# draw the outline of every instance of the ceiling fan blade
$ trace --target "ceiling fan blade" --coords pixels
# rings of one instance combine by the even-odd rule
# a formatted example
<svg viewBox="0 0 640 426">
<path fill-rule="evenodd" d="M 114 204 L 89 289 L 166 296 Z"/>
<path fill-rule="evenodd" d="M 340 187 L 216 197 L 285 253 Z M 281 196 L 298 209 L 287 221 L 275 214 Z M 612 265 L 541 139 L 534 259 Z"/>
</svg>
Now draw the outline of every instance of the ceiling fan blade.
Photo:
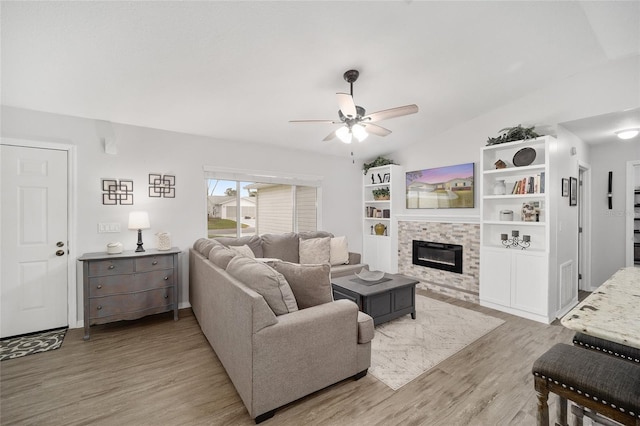
<svg viewBox="0 0 640 426">
<path fill-rule="evenodd" d="M 289 120 L 290 123 L 317 123 L 336 124 L 342 124 L 341 122 L 337 122 L 334 120 Z"/>
<path fill-rule="evenodd" d="M 346 93 L 337 93 L 339 108 L 343 115 L 352 117 L 353 118 L 357 116 L 356 106 L 351 95 Z"/>
<path fill-rule="evenodd" d="M 335 138 L 336 136 L 336 131 L 333 131 L 324 138 L 323 141 L 329 141 Z"/>
<path fill-rule="evenodd" d="M 418 105 L 412 104 L 408 105 L 389 109 L 375 112 L 363 118 L 363 120 L 370 122 L 375 122 L 397 117 L 412 114 L 418 112 Z"/>
<path fill-rule="evenodd" d="M 391 131 L 387 129 L 375 124 L 367 123 L 366 124 L 362 123 L 365 127 L 367 132 L 375 135 L 382 136 L 386 136 L 391 133 L 393 133 Z"/>
</svg>

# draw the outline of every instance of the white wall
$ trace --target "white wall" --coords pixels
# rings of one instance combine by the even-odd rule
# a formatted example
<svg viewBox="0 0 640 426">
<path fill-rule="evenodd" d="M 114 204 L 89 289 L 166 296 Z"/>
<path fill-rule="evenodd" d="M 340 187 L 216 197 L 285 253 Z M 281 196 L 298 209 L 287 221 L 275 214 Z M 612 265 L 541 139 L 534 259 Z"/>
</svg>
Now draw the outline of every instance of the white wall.
<svg viewBox="0 0 640 426">
<path fill-rule="evenodd" d="M 628 161 L 640 160 L 640 142 L 637 138 L 633 140 L 612 142 L 595 145 L 591 147 L 592 182 L 592 230 L 593 234 L 592 245 L 592 286 L 598 286 L 608 279 L 615 271 L 626 265 L 626 241 L 630 238 L 626 233 L 626 225 L 627 215 L 631 215 L 634 211 L 626 212 L 626 205 L 627 196 L 634 188 L 627 188 L 626 166 Z M 609 171 L 613 171 L 613 209 L 609 210 L 607 198 L 608 176 Z"/>
<path fill-rule="evenodd" d="M 421 135 L 420 141 L 387 155 L 408 171 L 472 162 L 479 168 L 480 151 L 489 136 L 496 136 L 501 128 L 518 125 L 528 126 L 535 125 L 538 133 L 558 135 L 558 150 L 557 161 L 561 169 L 558 176 L 550 176 L 553 193 L 559 193 L 560 181 L 558 177 L 578 176 L 578 161 L 588 161 L 585 144 L 571 138 L 556 129 L 559 123 L 634 108 L 640 106 L 640 56 L 633 56 L 606 63 L 601 66 L 567 78 L 440 134 L 434 135 Z M 624 256 L 617 252 L 623 249 L 621 229 L 615 218 L 606 216 L 594 207 L 594 216 L 599 215 L 598 220 L 593 222 L 592 255 L 592 286 L 597 286 L 623 264 Z M 577 263 L 577 208 L 568 206 L 568 201 L 559 210 L 557 220 L 559 226 L 552 230 L 555 235 L 555 252 L 559 260 L 573 259 Z M 627 160 L 639 156 L 628 150 L 601 147 L 599 152 L 592 153 L 594 182 L 593 193 L 603 195 L 602 190 L 596 182 L 606 160 L 609 170 L 614 169 L 614 181 L 623 182 Z M 462 217 L 471 216 L 470 220 L 479 219 L 479 192 L 476 187 L 475 209 L 404 210 L 401 214 L 420 215 L 426 219 L 444 216 Z M 570 146 L 577 146 L 579 155 L 569 156 Z M 610 253 L 606 247 L 616 241 L 617 247 Z M 609 233 L 608 225 L 614 226 L 613 233 Z M 476 169 L 476 186 L 480 175 Z M 622 202 L 622 195 L 617 197 Z"/>
<path fill-rule="evenodd" d="M 155 247 L 154 234 L 159 231 L 171 232 L 173 245 L 182 249 L 182 283 L 180 296 L 181 306 L 188 302 L 188 259 L 186 253 L 195 240 L 206 235 L 206 186 L 203 173 L 203 166 L 269 171 L 278 173 L 322 176 L 322 229 L 338 235 L 347 235 L 351 251 L 361 252 L 361 170 L 359 165 L 353 165 L 350 158 L 333 157 L 253 144 L 223 141 L 210 138 L 119 124 L 113 124 L 117 145 L 118 155 L 107 155 L 97 133 L 95 120 L 44 113 L 2 106 L 2 137 L 71 144 L 77 145 L 77 237 L 75 254 L 103 251 L 108 242 L 121 241 L 127 251 L 136 247 L 136 232 L 127 230 L 128 214 L 134 210 L 148 210 L 152 229 L 142 231 L 146 249 Z M 101 199 L 101 178 L 133 179 L 134 183 L 134 206 L 103 206 Z M 176 199 L 148 198 L 148 173 L 172 174 L 176 176 Z M 99 222 L 119 222 L 123 232 L 103 234 L 97 232 Z M 78 278 L 78 320 L 82 320 L 82 274 Z"/>
</svg>

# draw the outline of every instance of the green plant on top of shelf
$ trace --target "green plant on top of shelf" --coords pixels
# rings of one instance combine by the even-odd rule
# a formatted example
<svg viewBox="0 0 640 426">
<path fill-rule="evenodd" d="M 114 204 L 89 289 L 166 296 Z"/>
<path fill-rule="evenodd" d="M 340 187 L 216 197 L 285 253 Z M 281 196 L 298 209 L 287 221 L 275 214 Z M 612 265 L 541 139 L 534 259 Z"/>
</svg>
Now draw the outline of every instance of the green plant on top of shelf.
<svg viewBox="0 0 640 426">
<path fill-rule="evenodd" d="M 377 188 L 372 190 L 372 193 L 375 200 L 389 200 L 390 198 L 390 190 L 387 186 L 382 188 Z"/>
<path fill-rule="evenodd" d="M 365 176 L 370 168 L 382 166 L 396 164 L 392 161 L 394 160 L 387 159 L 379 155 L 376 159 L 369 163 L 364 163 L 363 166 L 363 173 Z"/>
<path fill-rule="evenodd" d="M 520 125 L 513 127 L 509 127 L 502 129 L 498 132 L 500 136 L 493 138 L 489 137 L 487 141 L 487 146 L 522 140 L 534 139 L 538 137 L 542 136 L 534 131 L 535 126 L 528 128 L 524 128 Z"/>
</svg>

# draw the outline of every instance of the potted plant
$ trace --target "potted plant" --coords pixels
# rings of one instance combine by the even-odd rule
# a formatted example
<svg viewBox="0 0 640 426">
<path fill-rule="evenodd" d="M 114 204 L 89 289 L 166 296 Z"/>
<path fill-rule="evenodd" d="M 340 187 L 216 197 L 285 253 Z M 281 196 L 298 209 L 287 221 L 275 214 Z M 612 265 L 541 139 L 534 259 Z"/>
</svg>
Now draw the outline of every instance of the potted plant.
<svg viewBox="0 0 640 426">
<path fill-rule="evenodd" d="M 376 159 L 369 163 L 364 163 L 363 166 L 363 171 L 365 175 L 366 175 L 369 169 L 373 167 L 377 167 L 386 165 L 395 164 L 392 160 L 387 159 L 379 155 Z"/>
<path fill-rule="evenodd" d="M 499 130 L 499 136 L 494 138 L 489 137 L 487 142 L 487 146 L 509 142 L 522 140 L 533 139 L 542 136 L 534 131 L 535 126 L 528 128 L 524 128 L 520 125 L 513 127 L 509 127 Z"/>
<path fill-rule="evenodd" d="M 383 187 L 381 188 L 377 188 L 372 190 L 372 195 L 373 193 L 374 200 L 378 201 L 383 200 L 390 200 L 390 191 L 389 187 Z"/>
</svg>

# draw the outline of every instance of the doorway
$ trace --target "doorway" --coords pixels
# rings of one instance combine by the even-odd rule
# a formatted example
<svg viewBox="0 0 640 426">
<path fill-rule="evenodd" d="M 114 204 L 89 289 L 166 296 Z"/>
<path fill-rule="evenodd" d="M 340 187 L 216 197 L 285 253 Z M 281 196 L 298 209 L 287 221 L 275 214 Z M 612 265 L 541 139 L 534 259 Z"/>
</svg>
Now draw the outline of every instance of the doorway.
<svg viewBox="0 0 640 426">
<path fill-rule="evenodd" d="M 70 167 L 71 147 L 37 142 L 3 139 L 0 148 L 0 157 L 2 168 L 2 214 L 1 218 L 2 234 L 2 258 L 0 281 L 2 305 L 0 337 L 7 337 L 60 327 L 76 325 L 75 263 L 71 261 L 72 253 L 70 246 Z"/>
<path fill-rule="evenodd" d="M 591 258 L 591 238 L 590 234 L 591 226 L 591 198 L 590 194 L 591 182 L 591 166 L 580 161 L 578 162 L 579 170 L 579 174 L 578 181 L 579 185 L 578 198 L 578 262 L 578 290 L 591 291 L 591 275 L 589 258 Z"/>
</svg>

